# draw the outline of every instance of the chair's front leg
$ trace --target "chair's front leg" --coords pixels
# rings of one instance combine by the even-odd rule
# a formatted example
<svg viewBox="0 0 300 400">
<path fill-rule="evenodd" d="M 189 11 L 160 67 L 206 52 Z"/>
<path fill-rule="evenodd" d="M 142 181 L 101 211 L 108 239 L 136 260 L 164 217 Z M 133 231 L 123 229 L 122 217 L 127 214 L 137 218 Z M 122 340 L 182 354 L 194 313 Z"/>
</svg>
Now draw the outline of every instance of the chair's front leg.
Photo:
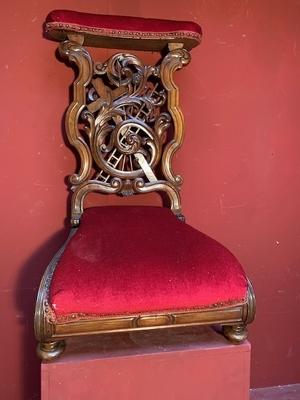
<svg viewBox="0 0 300 400">
<path fill-rule="evenodd" d="M 234 344 L 239 344 L 246 340 L 248 335 L 247 325 L 243 324 L 238 324 L 240 325 L 227 325 L 223 326 L 223 330 L 224 336 Z"/>
<path fill-rule="evenodd" d="M 61 354 L 62 354 L 65 348 L 65 342 L 64 340 L 60 340 L 58 341 L 52 341 L 42 342 L 38 343 L 37 349 L 37 353 L 40 359 L 44 361 L 50 361 L 56 358 Z"/>
<path fill-rule="evenodd" d="M 251 283 L 248 278 L 248 283 L 247 300 L 243 307 L 243 314 L 242 321 L 231 325 L 223 325 L 223 330 L 224 336 L 232 342 L 232 343 L 237 344 L 241 343 L 247 339 L 248 334 L 247 325 L 252 322 L 255 316 L 256 306 L 256 301 L 254 291 Z"/>
</svg>

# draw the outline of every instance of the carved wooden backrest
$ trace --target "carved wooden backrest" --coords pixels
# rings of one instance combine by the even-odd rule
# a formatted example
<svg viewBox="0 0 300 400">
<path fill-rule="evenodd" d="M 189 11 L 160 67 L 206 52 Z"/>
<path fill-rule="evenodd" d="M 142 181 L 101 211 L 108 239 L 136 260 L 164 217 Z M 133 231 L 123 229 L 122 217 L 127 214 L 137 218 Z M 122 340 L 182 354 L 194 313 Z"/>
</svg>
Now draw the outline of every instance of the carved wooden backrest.
<svg viewBox="0 0 300 400">
<path fill-rule="evenodd" d="M 61 55 L 77 66 L 77 76 L 73 84 L 73 100 L 68 109 L 65 121 L 67 135 L 71 145 L 76 149 L 80 157 L 80 170 L 70 177 L 72 196 L 72 224 L 77 225 L 83 212 L 83 202 L 86 195 L 92 191 L 125 195 L 162 191 L 168 194 L 172 211 L 181 218 L 181 204 L 179 191 L 182 180 L 180 176 L 173 173 L 172 160 L 175 153 L 181 146 L 183 139 L 183 117 L 178 104 L 179 93 L 173 79 L 173 72 L 190 62 L 190 53 L 179 44 L 170 44 L 167 54 L 154 66 L 144 65 L 142 61 L 133 54 L 125 53 L 117 53 L 105 62 L 95 62 L 78 37 L 70 37 L 67 41 L 61 43 L 59 49 Z"/>
</svg>

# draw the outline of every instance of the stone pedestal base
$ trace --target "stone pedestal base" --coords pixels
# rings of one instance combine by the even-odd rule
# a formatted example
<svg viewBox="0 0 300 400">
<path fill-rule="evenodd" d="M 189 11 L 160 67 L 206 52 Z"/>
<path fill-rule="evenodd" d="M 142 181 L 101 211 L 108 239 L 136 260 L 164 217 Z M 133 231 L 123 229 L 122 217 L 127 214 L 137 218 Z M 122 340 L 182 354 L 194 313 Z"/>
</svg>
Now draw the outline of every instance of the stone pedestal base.
<svg viewBox="0 0 300 400">
<path fill-rule="evenodd" d="M 193 327 L 194 328 L 160 330 L 129 333 L 104 335 L 95 337 L 75 338 L 67 341 L 67 347 L 65 353 L 57 360 L 50 363 L 42 363 L 41 377 L 42 381 L 42 400 L 179 400 L 249 400 L 250 362 L 250 344 L 246 342 L 240 345 L 232 345 L 219 334 L 209 328 Z"/>
</svg>

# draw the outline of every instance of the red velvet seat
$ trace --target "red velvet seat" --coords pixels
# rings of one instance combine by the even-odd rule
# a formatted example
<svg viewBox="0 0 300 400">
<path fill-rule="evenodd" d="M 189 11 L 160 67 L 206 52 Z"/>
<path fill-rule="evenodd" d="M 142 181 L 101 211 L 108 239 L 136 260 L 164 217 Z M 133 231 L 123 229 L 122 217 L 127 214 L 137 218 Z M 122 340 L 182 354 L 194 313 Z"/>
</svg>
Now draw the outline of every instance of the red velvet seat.
<svg viewBox="0 0 300 400">
<path fill-rule="evenodd" d="M 178 21 L 135 17 L 104 15 L 85 13 L 68 10 L 55 10 L 47 15 L 45 26 L 45 32 L 51 37 L 57 40 L 65 40 L 69 32 L 85 34 L 85 45 L 106 47 L 139 48 L 143 50 L 161 50 L 167 43 L 176 42 L 183 43 L 185 48 L 189 50 L 199 44 L 202 34 L 201 27 L 193 21 Z"/>
<path fill-rule="evenodd" d="M 241 266 L 234 256 L 221 244 L 177 219 L 169 209 L 157 207 L 120 207 L 99 207 L 87 209 L 83 216 L 80 227 L 69 243 L 54 273 L 50 293 L 50 301 L 58 321 L 110 315 L 171 310 L 187 310 L 197 308 L 207 308 L 226 305 L 239 304 L 245 302 L 247 287 L 246 277 Z"/>
</svg>

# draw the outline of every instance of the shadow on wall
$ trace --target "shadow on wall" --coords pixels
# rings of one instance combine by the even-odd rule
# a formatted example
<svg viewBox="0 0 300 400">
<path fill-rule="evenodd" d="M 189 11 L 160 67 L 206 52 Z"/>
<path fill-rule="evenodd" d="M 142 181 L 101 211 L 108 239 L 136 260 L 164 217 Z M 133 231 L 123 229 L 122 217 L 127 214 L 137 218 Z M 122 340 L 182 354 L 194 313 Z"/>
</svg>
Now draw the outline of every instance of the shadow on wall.
<svg viewBox="0 0 300 400">
<path fill-rule="evenodd" d="M 16 306 L 22 316 L 23 329 L 22 346 L 22 360 L 21 364 L 22 374 L 22 398 L 31 400 L 40 399 L 40 384 L 41 380 L 40 373 L 40 361 L 36 354 L 36 349 L 37 343 L 34 333 L 34 316 L 37 293 L 43 275 L 50 261 L 57 251 L 67 239 L 70 227 L 71 207 L 71 194 L 70 190 L 66 200 L 66 208 L 64 224 L 64 228 L 55 233 L 29 257 L 25 263 L 20 268 L 20 273 L 17 280 L 15 292 L 15 298 Z M 75 156 L 77 166 L 75 170 L 78 170 L 80 165 L 80 159 L 77 152 L 75 152 L 69 142 L 65 128 L 65 116 L 67 112 L 67 104 L 61 120 L 61 127 L 60 131 L 65 145 Z M 73 97 L 73 87 L 71 83 L 69 86 L 69 105 Z M 55 55 L 59 62 L 64 62 L 57 49 Z M 64 178 L 64 182 L 67 188 L 69 187 L 69 175 Z M 60 187 L 63 191 L 63 180 Z M 24 295 L 24 288 L 26 288 L 26 295 Z"/>
<path fill-rule="evenodd" d="M 67 237 L 67 227 L 57 232 L 44 243 L 24 264 L 20 269 L 20 273 L 18 277 L 15 292 L 15 300 L 17 308 L 22 316 L 23 331 L 22 342 L 22 359 L 21 363 L 22 375 L 21 379 L 23 399 L 35 400 L 40 399 L 40 361 L 36 354 L 36 347 L 37 343 L 34 336 L 34 312 L 37 293 L 40 281 L 49 261 Z M 24 296 L 24 283 L 26 284 L 26 288 L 30 288 Z"/>
</svg>

